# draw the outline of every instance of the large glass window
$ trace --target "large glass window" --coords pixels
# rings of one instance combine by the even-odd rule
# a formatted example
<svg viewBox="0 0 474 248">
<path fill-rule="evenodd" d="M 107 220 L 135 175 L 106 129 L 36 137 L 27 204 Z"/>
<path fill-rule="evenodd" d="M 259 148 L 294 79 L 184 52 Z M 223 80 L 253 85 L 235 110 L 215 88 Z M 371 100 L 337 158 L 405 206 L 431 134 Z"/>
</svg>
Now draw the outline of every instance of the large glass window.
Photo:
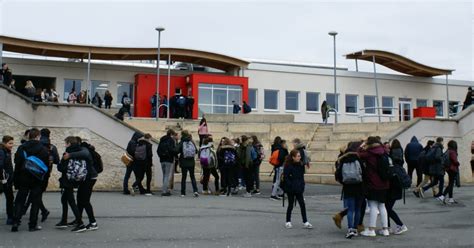
<svg viewBox="0 0 474 248">
<path fill-rule="evenodd" d="M 339 94 L 337 94 L 336 99 L 336 101 L 335 100 L 334 94 L 332 93 L 327 93 L 326 96 L 326 100 L 327 106 L 328 104 L 330 108 L 335 108 L 338 112 L 339 110 Z M 335 103 L 337 100 L 338 105 L 337 103 L 337 107 L 336 109 Z"/>
<path fill-rule="evenodd" d="M 127 94 L 131 100 L 132 104 L 134 102 L 133 99 L 133 85 L 132 83 L 122 82 L 118 82 L 117 85 L 117 93 L 116 102 L 117 104 L 121 104 L 121 100 L 124 93 L 128 93 Z M 105 96 L 103 95 L 99 95 L 103 98 Z"/>
<path fill-rule="evenodd" d="M 345 109 L 346 113 L 357 113 L 358 111 L 358 96 L 356 95 L 346 95 L 345 97 L 346 107 Z"/>
<path fill-rule="evenodd" d="M 102 99 L 103 99 L 106 90 L 108 90 L 109 86 L 109 82 L 105 81 L 91 81 L 92 88 L 91 89 L 91 100 L 97 91 Z M 120 95 L 120 99 L 121 101 L 121 97 Z"/>
<path fill-rule="evenodd" d="M 285 102 L 286 106 L 286 110 L 291 111 L 299 111 L 299 92 L 293 91 L 286 91 Z"/>
<path fill-rule="evenodd" d="M 375 114 L 376 101 L 376 97 L 374 96 L 364 96 L 364 103 L 365 113 L 368 114 Z"/>
<path fill-rule="evenodd" d="M 267 110 L 278 110 L 278 90 L 264 90 L 264 109 Z"/>
<path fill-rule="evenodd" d="M 199 115 L 207 113 L 216 113 L 225 114 L 232 113 L 233 106 L 232 101 L 238 102 L 239 106 L 242 102 L 242 90 L 240 86 L 232 86 L 216 84 L 210 84 L 200 83 L 198 88 L 199 102 L 198 101 Z"/>
<path fill-rule="evenodd" d="M 256 109 L 257 107 L 257 99 L 258 93 L 257 89 L 249 89 L 249 94 L 248 98 L 249 102 L 248 103 L 252 109 Z"/>
<path fill-rule="evenodd" d="M 315 112 L 319 111 L 319 93 L 313 92 L 306 92 L 306 111 Z"/>
<path fill-rule="evenodd" d="M 382 114 L 387 115 L 392 115 L 393 113 L 393 97 L 382 97 L 382 105 L 383 109 L 382 110 Z"/>
<path fill-rule="evenodd" d="M 427 107 L 428 105 L 428 101 L 425 99 L 418 99 L 417 98 L 416 103 L 417 108 L 422 107 Z"/>
<path fill-rule="evenodd" d="M 435 107 L 436 111 L 436 116 L 439 117 L 443 117 L 444 115 L 444 101 L 437 100 L 433 100 L 433 107 Z"/>
<path fill-rule="evenodd" d="M 73 88 L 75 90 L 77 95 L 78 95 L 81 89 L 82 80 L 72 79 L 65 79 L 64 84 L 64 89 L 63 100 L 67 102 L 67 99 L 69 95 Z"/>
</svg>

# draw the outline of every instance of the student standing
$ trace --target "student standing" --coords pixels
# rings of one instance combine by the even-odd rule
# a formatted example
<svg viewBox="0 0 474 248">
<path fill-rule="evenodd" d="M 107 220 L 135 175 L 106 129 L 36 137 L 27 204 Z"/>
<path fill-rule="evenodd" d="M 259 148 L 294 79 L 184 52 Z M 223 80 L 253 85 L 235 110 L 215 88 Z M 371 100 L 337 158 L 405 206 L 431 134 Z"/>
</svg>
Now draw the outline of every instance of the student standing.
<svg viewBox="0 0 474 248">
<path fill-rule="evenodd" d="M 171 196 L 171 193 L 169 189 L 170 179 L 175 170 L 173 168 L 175 160 L 177 147 L 176 144 L 178 137 L 177 133 L 173 129 L 169 129 L 166 135 L 160 138 L 159 147 L 158 145 L 157 153 L 160 159 L 163 177 L 162 196 Z"/>
<path fill-rule="evenodd" d="M 207 121 L 205 118 L 202 118 L 200 122 L 198 130 L 199 140 L 199 147 L 201 147 L 204 139 L 208 137 L 209 133 L 209 131 Z"/>
<path fill-rule="evenodd" d="M 150 196 L 152 195 L 150 187 L 151 187 L 151 170 L 153 162 L 153 157 L 151 140 L 152 136 L 147 133 L 142 138 L 138 139 L 137 145 L 135 149 L 134 162 L 134 167 L 136 177 L 136 181 L 132 186 L 132 188 L 138 188 L 140 194 Z M 146 174 L 147 176 L 147 189 L 143 188 L 142 182 Z"/>
<path fill-rule="evenodd" d="M 231 193 L 231 188 L 236 187 L 235 181 L 234 179 L 234 175 L 236 164 L 237 155 L 235 147 L 232 144 L 231 140 L 225 137 L 222 139 L 217 151 L 218 165 L 221 173 L 222 191 L 222 195 L 227 195 L 228 197 Z"/>
<path fill-rule="evenodd" d="M 14 145 L 14 141 L 13 137 L 7 135 L 2 137 L 2 142 L 0 145 L 0 178 L 1 182 L 0 188 L 3 187 L 3 194 L 5 195 L 6 201 L 7 225 L 13 225 L 13 203 L 14 199 L 13 188 L 13 175 L 12 154 L 12 149 Z"/>
<path fill-rule="evenodd" d="M 272 152 L 272 157 L 275 152 L 278 152 L 277 164 L 276 164 L 274 169 L 275 173 L 275 181 L 273 185 L 271 197 L 272 200 L 280 200 L 278 193 L 281 192 L 280 183 L 280 178 L 284 168 L 283 167 L 286 158 L 288 154 L 288 150 L 287 148 L 286 141 L 281 139 L 280 143 L 275 145 L 275 151 Z"/>
<path fill-rule="evenodd" d="M 202 167 L 203 173 L 203 177 L 202 181 L 203 187 L 203 194 L 211 194 L 211 190 L 209 189 L 209 185 L 210 175 L 214 176 L 215 190 L 214 194 L 219 195 L 219 181 L 220 177 L 217 171 L 217 162 L 218 164 L 216 152 L 214 150 L 213 141 L 211 137 L 206 137 L 203 142 L 203 146 L 200 149 L 200 163 Z"/>
<path fill-rule="evenodd" d="M 196 181 L 194 172 L 195 170 L 195 157 L 198 151 L 192 139 L 191 134 L 187 130 L 183 130 L 181 136 L 181 140 L 178 146 L 179 162 L 182 170 L 181 189 L 181 197 L 184 197 L 186 193 L 186 180 L 188 172 L 190 175 L 192 185 L 194 194 L 194 197 L 198 197 L 199 195 Z"/>
</svg>

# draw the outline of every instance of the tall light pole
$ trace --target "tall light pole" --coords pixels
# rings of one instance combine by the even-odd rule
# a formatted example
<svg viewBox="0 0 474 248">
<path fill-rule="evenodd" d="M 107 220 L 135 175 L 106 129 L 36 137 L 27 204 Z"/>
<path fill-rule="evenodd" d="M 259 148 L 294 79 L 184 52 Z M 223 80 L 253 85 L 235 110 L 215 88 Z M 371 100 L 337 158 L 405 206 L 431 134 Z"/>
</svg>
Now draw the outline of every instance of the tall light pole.
<svg viewBox="0 0 474 248">
<path fill-rule="evenodd" d="M 156 27 L 155 30 L 158 31 L 158 38 L 157 57 L 157 66 L 156 71 L 157 69 L 156 76 L 157 85 L 156 94 L 156 111 L 155 109 L 156 116 L 156 120 L 160 119 L 159 118 L 159 99 L 158 101 L 159 95 L 159 86 L 160 70 L 159 66 L 160 60 L 160 46 L 161 32 L 165 30 L 165 28 L 163 27 Z"/>
<path fill-rule="evenodd" d="M 333 37 L 333 44 L 334 52 L 333 50 L 334 58 L 334 103 L 334 108 L 336 109 L 335 120 L 335 124 L 337 123 L 338 107 L 337 87 L 336 76 L 336 35 L 339 34 L 335 31 L 330 31 L 328 34 Z"/>
</svg>

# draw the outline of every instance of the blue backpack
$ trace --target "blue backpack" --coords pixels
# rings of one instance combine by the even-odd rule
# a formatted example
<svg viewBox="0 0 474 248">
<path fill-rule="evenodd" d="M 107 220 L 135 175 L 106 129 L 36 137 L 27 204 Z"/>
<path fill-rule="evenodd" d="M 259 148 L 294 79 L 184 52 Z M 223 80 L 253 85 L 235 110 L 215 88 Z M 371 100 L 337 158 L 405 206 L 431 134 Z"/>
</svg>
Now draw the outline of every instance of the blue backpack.
<svg viewBox="0 0 474 248">
<path fill-rule="evenodd" d="M 45 176 L 48 172 L 48 166 L 41 160 L 38 157 L 34 156 L 28 156 L 26 152 L 24 151 L 23 150 L 23 154 L 25 158 L 25 170 L 32 174 L 33 176 L 42 181 L 43 181 Z"/>
</svg>

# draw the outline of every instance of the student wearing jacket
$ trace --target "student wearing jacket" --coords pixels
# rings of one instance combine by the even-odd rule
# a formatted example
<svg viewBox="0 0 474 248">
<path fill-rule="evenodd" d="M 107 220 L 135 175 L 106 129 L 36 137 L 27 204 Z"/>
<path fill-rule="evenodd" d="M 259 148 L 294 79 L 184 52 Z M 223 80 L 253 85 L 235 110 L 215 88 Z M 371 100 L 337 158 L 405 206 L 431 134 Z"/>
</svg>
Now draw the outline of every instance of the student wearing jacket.
<svg viewBox="0 0 474 248">
<path fill-rule="evenodd" d="M 385 205 L 389 219 L 388 220 L 388 225 L 390 228 L 390 218 L 395 222 L 397 226 L 393 231 L 394 234 L 399 235 L 409 230 L 403 223 L 393 208 L 397 200 L 402 199 L 403 193 L 403 188 L 400 184 L 397 177 L 391 177 L 390 182 L 390 187 L 388 191 L 387 201 Z M 393 162 L 393 166 L 398 166 L 403 167 L 404 160 L 403 157 L 403 151 L 400 142 L 396 139 L 394 139 L 391 144 L 390 155 Z"/>
<path fill-rule="evenodd" d="M 8 136 L 3 136 L 2 141 L 0 145 L 0 179 L 1 183 L 0 188 L 0 195 L 3 190 L 6 200 L 7 225 L 13 225 L 13 203 L 14 199 L 13 188 L 13 175 L 12 154 L 12 149 L 14 145 L 14 141 L 13 137 L 6 135 Z"/>
<path fill-rule="evenodd" d="M 252 145 L 257 155 L 257 159 L 253 161 L 253 165 L 254 171 L 253 171 L 255 186 L 255 190 L 251 193 L 256 194 L 260 194 L 260 166 L 262 162 L 265 157 L 264 148 L 260 141 L 259 141 L 257 136 L 254 135 L 250 138 L 252 138 Z"/>
<path fill-rule="evenodd" d="M 280 179 L 282 172 L 283 174 L 283 166 L 288 153 L 287 145 L 285 140 L 281 140 L 279 144 L 275 145 L 274 149 L 276 149 L 273 151 L 279 150 L 279 155 L 278 159 L 279 163 L 274 169 L 275 173 L 275 177 L 273 186 L 272 190 L 271 199 L 276 200 L 280 200 L 280 198 L 278 195 L 279 192 L 281 192 L 280 183 L 279 177 Z"/>
<path fill-rule="evenodd" d="M 367 142 L 362 145 L 358 152 L 359 157 L 366 165 L 366 176 L 365 176 L 367 183 L 367 195 L 368 205 L 370 209 L 370 215 L 369 228 L 361 233 L 364 236 L 375 237 L 376 235 L 375 231 L 377 219 L 377 211 L 379 211 L 383 228 L 382 233 L 383 236 L 389 236 L 388 223 L 388 217 L 385 205 L 387 193 L 389 186 L 389 181 L 382 179 L 378 173 L 378 159 L 385 154 L 385 150 L 379 139 L 372 136 L 367 139 Z"/>
<path fill-rule="evenodd" d="M 450 140 L 447 145 L 448 147 L 448 151 L 447 151 L 449 159 L 449 165 L 446 169 L 449 179 L 448 185 L 445 189 L 441 196 L 438 197 L 438 201 L 439 200 L 445 204 L 446 204 L 446 196 L 448 196 L 449 197 L 448 204 L 452 204 L 457 203 L 453 198 L 453 189 L 457 174 L 459 172 L 459 168 L 460 164 L 458 160 L 457 145 L 456 141 L 452 140 Z"/>
<path fill-rule="evenodd" d="M 232 190 L 231 189 L 236 187 L 234 177 L 234 173 L 236 165 L 237 154 L 236 149 L 232 144 L 231 140 L 225 137 L 222 139 L 217 151 L 218 166 L 221 174 L 221 179 L 222 195 L 230 195 Z"/>
<path fill-rule="evenodd" d="M 428 185 L 423 187 L 420 192 L 420 196 L 424 197 L 424 192 L 430 188 L 438 185 L 438 194 L 434 197 L 440 197 L 443 192 L 444 184 L 444 178 L 445 170 L 442 164 L 443 146 L 444 139 L 442 137 L 438 137 L 435 144 L 432 147 L 427 153 L 427 161 L 426 161 L 429 165 L 429 170 L 432 177 L 431 183 Z M 428 155 L 432 150 L 434 153 L 434 161 L 428 161 Z"/>
<path fill-rule="evenodd" d="M 182 170 L 181 191 L 181 197 L 184 197 L 186 193 L 186 180 L 188 172 L 190 176 L 194 194 L 194 198 L 199 196 L 195 175 L 195 157 L 185 158 L 184 155 L 184 144 L 189 142 L 193 145 L 195 150 L 194 154 L 197 154 L 198 150 L 192 139 L 191 134 L 187 130 L 183 130 L 181 134 L 181 140 L 177 148 L 177 154 L 179 154 L 179 163 Z"/>
<path fill-rule="evenodd" d="M 22 211 L 26 202 L 28 195 L 30 195 L 32 205 L 30 210 L 29 229 L 31 231 L 36 231 L 41 230 L 41 227 L 37 225 L 38 217 L 39 205 L 42 189 L 43 182 L 34 176 L 25 169 L 25 164 L 26 156 L 35 156 L 41 160 L 46 166 L 49 161 L 48 151 L 40 142 L 40 131 L 34 127 L 28 134 L 28 140 L 18 148 L 15 154 L 15 160 L 14 183 L 15 187 L 18 191 L 16 197 L 14 205 L 14 218 L 11 232 L 17 232 L 19 227 L 22 215 Z"/>
<path fill-rule="evenodd" d="M 138 188 L 140 194 L 150 196 L 152 195 L 151 190 L 151 181 L 153 161 L 153 157 L 151 140 L 152 136 L 147 133 L 142 138 L 138 139 L 137 147 L 145 146 L 146 153 L 145 160 L 141 160 L 137 158 L 134 159 L 134 164 L 135 168 L 134 169 L 136 177 L 136 181 L 133 183 L 132 188 Z M 146 173 L 147 179 L 147 189 L 143 188 L 142 182 L 145 176 Z M 135 153 L 136 155 L 136 148 Z"/>
<path fill-rule="evenodd" d="M 162 196 L 171 196 L 171 193 L 169 189 L 170 180 L 174 172 L 174 166 L 177 148 L 176 143 L 178 139 L 178 135 L 173 129 L 169 129 L 166 135 L 160 138 L 159 146 L 158 147 L 157 152 L 160 159 L 163 177 L 163 181 Z"/>
<path fill-rule="evenodd" d="M 138 143 L 138 140 L 144 136 L 143 134 L 139 132 L 135 132 L 132 137 L 130 141 L 128 142 L 126 150 L 129 155 L 133 158 L 134 158 L 135 154 L 135 150 Z M 127 195 L 131 194 L 129 193 L 135 194 L 134 188 L 132 186 L 132 192 L 130 192 L 128 186 L 128 182 L 132 172 L 134 171 L 134 161 L 132 161 L 130 165 L 126 168 L 126 172 L 124 177 L 123 186 L 123 194 Z M 136 178 L 136 173 L 135 176 Z"/>
<path fill-rule="evenodd" d="M 423 151 L 423 147 L 418 141 L 417 137 L 413 136 L 410 142 L 406 145 L 405 152 L 404 152 L 406 160 L 408 167 L 408 174 L 412 180 L 413 182 L 413 171 L 416 170 L 417 180 L 417 186 L 422 182 L 423 172 L 423 171 L 418 162 L 419 156 L 422 151 Z"/>
<path fill-rule="evenodd" d="M 199 140 L 199 147 L 201 147 L 203 142 L 204 138 L 208 137 L 209 133 L 209 131 L 206 119 L 204 118 L 202 118 L 200 122 L 198 130 Z"/>
<path fill-rule="evenodd" d="M 215 188 L 215 194 L 218 195 L 220 191 L 219 190 L 219 180 L 220 178 L 217 169 L 217 160 L 216 156 L 217 156 L 214 150 L 214 147 L 212 137 L 207 137 L 203 139 L 203 144 L 200 148 L 200 155 L 202 154 L 203 150 L 209 150 L 209 158 L 208 163 L 210 163 L 206 166 L 202 164 L 201 164 L 203 172 L 202 182 L 203 188 L 203 194 L 211 194 L 211 190 L 209 188 L 209 182 L 211 173 L 214 178 Z"/>
<path fill-rule="evenodd" d="M 308 222 L 306 212 L 305 202 L 303 194 L 305 189 L 305 185 L 304 176 L 305 168 L 301 161 L 301 156 L 299 151 L 294 149 L 289 154 L 284 162 L 283 178 L 284 186 L 284 190 L 288 197 L 288 205 L 286 215 L 286 221 L 285 228 L 292 228 L 291 220 L 291 216 L 295 200 L 298 201 L 301 211 L 303 224 L 303 228 L 310 229 L 314 227 Z"/>
<path fill-rule="evenodd" d="M 418 163 L 423 172 L 424 178 L 423 176 L 423 181 L 414 189 L 413 194 L 419 198 L 423 196 L 420 193 L 422 188 L 430 183 L 432 179 L 432 177 L 430 173 L 429 163 L 427 163 L 426 159 L 426 155 L 427 153 L 435 143 L 433 140 L 429 140 L 423 150 L 420 154 L 418 161 Z M 436 195 L 435 188 L 432 188 L 433 194 L 434 197 Z"/>
<path fill-rule="evenodd" d="M 251 193 L 253 189 L 254 178 L 253 173 L 254 171 L 253 166 L 252 153 L 256 154 L 250 141 L 248 136 L 243 135 L 241 138 L 241 144 L 237 150 L 239 167 L 240 167 L 243 173 L 243 178 L 245 179 L 246 191 L 245 197 L 251 197 Z"/>
<path fill-rule="evenodd" d="M 358 234 L 358 228 L 361 224 L 362 226 L 366 203 L 365 198 L 365 191 L 364 182 L 349 184 L 343 182 L 343 175 L 342 177 L 343 166 L 358 161 L 361 167 L 362 171 L 361 170 L 362 176 L 365 172 L 365 168 L 359 158 L 357 151 L 362 143 L 360 142 L 349 142 L 346 149 L 343 150 L 336 163 L 336 167 L 337 167 L 335 175 L 337 181 L 343 185 L 343 190 L 342 190 L 344 206 L 345 210 L 333 217 L 333 219 L 338 227 L 340 228 L 340 223 L 344 215 L 347 215 L 348 231 L 345 237 L 350 239 Z"/>
</svg>

